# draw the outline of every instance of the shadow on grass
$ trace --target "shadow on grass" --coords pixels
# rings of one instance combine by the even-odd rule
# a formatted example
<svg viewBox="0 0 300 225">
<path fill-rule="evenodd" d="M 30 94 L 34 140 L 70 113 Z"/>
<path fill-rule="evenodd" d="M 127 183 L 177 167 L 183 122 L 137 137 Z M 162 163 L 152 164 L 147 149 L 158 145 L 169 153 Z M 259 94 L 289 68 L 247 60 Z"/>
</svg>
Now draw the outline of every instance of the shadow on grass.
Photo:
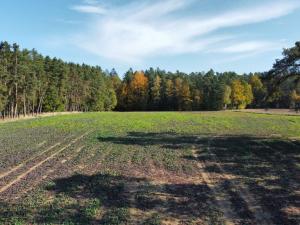
<svg viewBox="0 0 300 225">
<path fill-rule="evenodd" d="M 206 184 L 166 184 L 158 185 L 152 184 L 146 179 L 133 178 L 129 177 L 103 174 L 89 175 L 76 175 L 66 178 L 58 179 L 45 187 L 48 194 L 52 193 L 55 198 L 47 202 L 40 202 L 39 205 L 30 205 L 34 203 L 23 202 L 23 205 L 19 204 L 15 205 L 7 203 L 1 203 L 0 207 L 1 217 L 0 222 L 7 223 L 14 222 L 14 217 L 18 222 L 44 224 L 121 224 L 160 224 L 160 217 L 164 216 L 177 218 L 183 221 L 188 222 L 196 218 L 208 219 L 214 224 L 220 224 L 220 215 L 213 205 L 208 205 L 214 201 Z M 136 218 L 130 217 L 129 212 L 129 208 L 133 208 L 140 210 L 141 218 Z"/>
<path fill-rule="evenodd" d="M 105 174 L 85 175 L 80 174 L 58 179 L 45 187 L 46 194 L 38 200 L 27 202 L 28 199 L 24 199 L 23 203 L 16 204 L 0 202 L 0 223 L 9 224 L 15 221 L 22 221 L 26 224 L 31 223 L 46 224 L 44 223 L 61 224 L 159 224 L 160 217 L 176 218 L 184 224 L 191 222 L 198 222 L 214 224 L 222 224 L 222 216 L 216 205 L 215 197 L 208 186 L 204 183 L 199 184 L 191 183 L 180 183 L 154 184 L 146 179 Z M 284 140 L 261 138 L 246 136 L 227 136 L 211 138 L 206 136 L 184 135 L 179 135 L 175 133 L 143 133 L 133 132 L 124 137 L 98 137 L 99 142 L 109 142 L 121 145 L 132 145 L 147 146 L 152 145 L 178 151 L 183 148 L 191 148 L 196 149 L 198 157 L 189 156 L 184 158 L 192 162 L 207 161 L 205 169 L 210 175 L 223 173 L 216 164 L 216 160 L 227 173 L 238 177 L 234 182 L 247 187 L 265 211 L 269 212 L 272 217 L 273 224 L 300 224 L 299 214 L 285 211 L 285 209 L 299 209 L 300 200 L 297 192 L 299 185 L 300 143 L 296 141 L 292 142 Z M 225 180 L 218 184 L 230 194 L 233 207 L 243 220 L 241 224 L 251 224 L 253 216 L 247 208 L 247 204 L 241 199 L 232 183 Z M 140 216 L 136 218 L 130 216 L 129 208 L 135 208 Z M 44 202 L 45 196 L 49 195 L 53 197 Z"/>
<path fill-rule="evenodd" d="M 207 172 L 220 173 L 224 172 L 240 178 L 233 183 L 241 184 L 248 188 L 253 195 L 258 199 L 264 210 L 269 212 L 272 216 L 274 224 L 300 224 L 300 216 L 299 212 L 300 206 L 300 197 L 297 193 L 300 187 L 300 167 L 300 145 L 299 141 L 294 141 L 275 139 L 261 138 L 245 136 L 224 136 L 215 138 L 208 140 L 207 148 L 199 148 L 198 153 L 199 157 L 190 160 L 212 162 L 213 163 L 205 168 Z M 222 170 L 220 168 L 215 162 L 221 166 Z"/>
<path fill-rule="evenodd" d="M 240 178 L 234 183 L 240 183 L 249 189 L 258 200 L 264 209 L 270 213 L 275 224 L 300 224 L 300 216 L 299 212 L 300 206 L 300 198 L 299 194 L 300 184 L 300 142 L 275 138 L 264 138 L 244 135 L 236 136 L 226 136 L 214 137 L 190 135 L 181 135 L 174 133 L 153 133 L 131 132 L 124 137 L 98 137 L 99 142 L 109 142 L 122 145 L 135 145 L 144 146 L 155 145 L 164 148 L 179 150 L 185 148 L 192 148 L 197 149 L 198 157 L 188 156 L 184 158 L 193 161 L 201 161 L 208 162 L 205 170 L 210 173 L 222 173 L 224 171 Z M 221 166 L 223 171 L 216 165 L 216 160 Z M 233 200 L 237 205 L 240 204 L 237 199 Z M 237 210 L 242 207 L 236 206 Z M 212 154 L 216 156 L 212 158 Z"/>
<path fill-rule="evenodd" d="M 124 137 L 117 137 L 113 136 L 109 137 L 104 137 L 100 136 L 98 137 L 98 141 L 103 142 L 110 142 L 115 144 L 130 145 L 137 145 L 142 146 L 157 145 L 165 148 L 174 149 L 181 149 L 185 147 L 189 147 L 192 145 L 196 145 L 205 144 L 205 140 L 200 139 L 199 140 L 197 136 L 189 135 L 179 135 L 173 132 L 155 133 L 132 132 L 130 132 Z"/>
</svg>

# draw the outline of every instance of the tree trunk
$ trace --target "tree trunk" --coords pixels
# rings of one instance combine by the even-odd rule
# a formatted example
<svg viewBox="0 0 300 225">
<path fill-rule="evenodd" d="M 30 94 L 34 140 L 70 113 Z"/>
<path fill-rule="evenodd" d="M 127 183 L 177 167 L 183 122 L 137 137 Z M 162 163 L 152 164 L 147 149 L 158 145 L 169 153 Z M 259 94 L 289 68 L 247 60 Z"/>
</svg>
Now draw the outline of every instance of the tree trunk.
<svg viewBox="0 0 300 225">
<path fill-rule="evenodd" d="M 19 84 L 15 83 L 15 100 L 14 113 L 14 117 L 17 117 L 18 111 L 18 85 Z"/>
<path fill-rule="evenodd" d="M 24 88 L 23 95 L 23 112 L 25 118 L 26 116 L 26 93 Z"/>
</svg>

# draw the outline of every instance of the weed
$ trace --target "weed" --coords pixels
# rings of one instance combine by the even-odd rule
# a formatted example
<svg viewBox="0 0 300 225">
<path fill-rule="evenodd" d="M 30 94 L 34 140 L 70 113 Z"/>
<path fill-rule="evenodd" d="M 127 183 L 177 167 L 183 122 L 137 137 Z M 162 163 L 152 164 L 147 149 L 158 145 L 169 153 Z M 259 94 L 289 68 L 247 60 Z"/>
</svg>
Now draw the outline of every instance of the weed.
<svg viewBox="0 0 300 225">
<path fill-rule="evenodd" d="M 96 216 L 98 213 L 100 209 L 101 205 L 101 203 L 99 199 L 93 199 L 89 201 L 86 207 L 84 212 L 85 214 L 88 218 L 92 218 Z"/>
<path fill-rule="evenodd" d="M 101 224 L 106 225 L 123 225 L 128 224 L 129 220 L 130 217 L 129 212 L 127 208 L 117 208 L 112 210 L 111 210 L 106 213 L 103 218 L 101 222 Z"/>
</svg>

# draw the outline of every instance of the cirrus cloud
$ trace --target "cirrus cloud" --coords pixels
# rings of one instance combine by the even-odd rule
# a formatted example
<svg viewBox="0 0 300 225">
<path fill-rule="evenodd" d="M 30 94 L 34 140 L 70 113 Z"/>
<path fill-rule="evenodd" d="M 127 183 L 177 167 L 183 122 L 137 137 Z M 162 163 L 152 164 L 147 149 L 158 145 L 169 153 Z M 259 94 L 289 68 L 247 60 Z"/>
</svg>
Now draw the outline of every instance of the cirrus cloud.
<svg viewBox="0 0 300 225">
<path fill-rule="evenodd" d="M 223 46 L 218 51 L 225 53 L 248 53 L 260 51 L 270 51 L 274 49 L 276 44 L 268 41 L 255 40 L 246 42 L 242 40 L 236 44 L 228 46 L 228 40 L 234 38 L 236 34 L 226 35 L 216 35 L 215 32 L 227 28 L 232 28 L 249 24 L 254 24 L 284 16 L 299 8 L 299 2 L 290 0 L 282 1 L 268 1 L 260 4 L 245 8 L 239 8 L 216 15 L 208 15 L 205 17 L 201 17 L 196 13 L 191 14 L 187 13 L 181 13 L 177 16 L 176 12 L 181 12 L 197 3 L 195 0 L 167 0 L 163 1 L 141 1 L 119 6 L 113 6 L 106 8 L 100 6 L 97 2 L 74 6 L 71 9 L 85 13 L 102 14 L 92 18 L 83 30 L 73 35 L 72 39 L 72 43 L 88 52 L 92 53 L 99 56 L 121 62 L 129 63 L 142 61 L 150 57 L 159 55 L 176 54 L 182 54 L 213 50 L 216 44 Z"/>
<path fill-rule="evenodd" d="M 103 7 L 99 5 L 94 2 L 87 1 L 87 4 L 77 5 L 72 6 L 71 9 L 82 13 L 95 14 L 104 14 L 106 13 L 106 9 Z"/>
</svg>

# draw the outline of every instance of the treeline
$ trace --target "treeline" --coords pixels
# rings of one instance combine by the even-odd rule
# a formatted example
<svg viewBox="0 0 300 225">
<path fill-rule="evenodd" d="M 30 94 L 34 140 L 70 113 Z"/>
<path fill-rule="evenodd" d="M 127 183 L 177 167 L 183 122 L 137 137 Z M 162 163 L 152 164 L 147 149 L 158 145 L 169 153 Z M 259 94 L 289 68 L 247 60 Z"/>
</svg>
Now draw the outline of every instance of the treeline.
<svg viewBox="0 0 300 225">
<path fill-rule="evenodd" d="M 144 71 L 136 71 L 128 70 L 122 81 L 114 70 L 110 73 L 117 94 L 118 102 L 116 109 L 120 111 L 151 110 L 151 111 L 162 110 L 170 111 L 207 110 L 239 109 L 250 108 L 292 108 L 296 106 L 300 98 L 298 94 L 300 85 L 295 88 L 295 81 L 291 78 L 277 86 L 276 91 L 272 91 L 268 97 L 268 90 L 271 82 L 267 77 L 267 73 L 254 73 L 239 75 L 234 72 L 217 73 L 212 70 L 206 72 L 186 74 L 181 72 L 171 73 L 163 70 L 150 68 L 149 70 Z"/>
<path fill-rule="evenodd" d="M 131 69 L 127 71 L 122 81 L 113 69 L 110 73 L 118 99 L 118 103 L 116 109 L 121 111 L 140 110 L 173 110 L 177 111 L 190 110 L 213 110 L 255 108 L 300 108 L 300 42 L 297 42 L 294 47 L 283 50 L 283 58 L 275 62 L 273 68 L 269 71 L 262 73 L 252 73 L 240 75 L 234 72 L 217 73 L 212 70 L 205 72 L 186 74 L 178 71 L 174 73 L 164 71 L 164 70 L 150 68 L 149 70 L 135 72 Z"/>
<path fill-rule="evenodd" d="M 43 112 L 68 111 L 101 111 L 114 109 L 117 103 L 117 100 L 110 77 L 98 67 L 93 67 L 86 65 L 80 65 L 72 63 L 67 63 L 57 58 L 44 57 L 35 50 L 21 50 L 17 44 L 10 45 L 6 42 L 1 42 L 0 47 L 0 115 L 3 117 L 16 117 L 20 115 L 35 114 Z"/>
<path fill-rule="evenodd" d="M 284 50 L 282 60 L 277 60 L 270 72 L 239 75 L 234 72 L 217 73 L 213 71 L 186 74 L 178 71 L 174 73 L 152 68 L 145 71 L 138 71 L 128 70 L 121 80 L 114 69 L 110 72 L 104 71 L 99 67 L 94 67 L 83 64 L 68 63 L 56 58 L 44 57 L 35 50 L 20 49 L 17 44 L 10 45 L 6 42 L 0 42 L 0 117 L 15 117 L 20 115 L 35 114 L 44 112 L 67 111 L 106 111 L 110 110 L 127 111 L 140 111 L 144 110 L 163 111 L 212 110 L 254 108 L 284 108 L 300 106 L 300 77 L 299 73 L 300 47 L 298 42 L 294 48 Z"/>
<path fill-rule="evenodd" d="M 220 73 L 216 73 L 212 70 L 206 73 L 195 73 L 187 74 L 179 72 L 174 73 L 168 72 L 158 69 L 151 69 L 144 71 L 135 71 L 129 70 L 121 81 L 114 70 L 110 73 L 117 94 L 118 102 L 116 109 L 121 111 L 142 110 L 169 110 L 179 111 L 196 110 L 218 110 L 232 108 L 237 108 L 241 109 L 249 105 L 253 107 L 260 107 L 265 91 L 263 84 L 260 78 L 260 74 L 253 74 L 241 76 L 233 72 Z"/>
</svg>

